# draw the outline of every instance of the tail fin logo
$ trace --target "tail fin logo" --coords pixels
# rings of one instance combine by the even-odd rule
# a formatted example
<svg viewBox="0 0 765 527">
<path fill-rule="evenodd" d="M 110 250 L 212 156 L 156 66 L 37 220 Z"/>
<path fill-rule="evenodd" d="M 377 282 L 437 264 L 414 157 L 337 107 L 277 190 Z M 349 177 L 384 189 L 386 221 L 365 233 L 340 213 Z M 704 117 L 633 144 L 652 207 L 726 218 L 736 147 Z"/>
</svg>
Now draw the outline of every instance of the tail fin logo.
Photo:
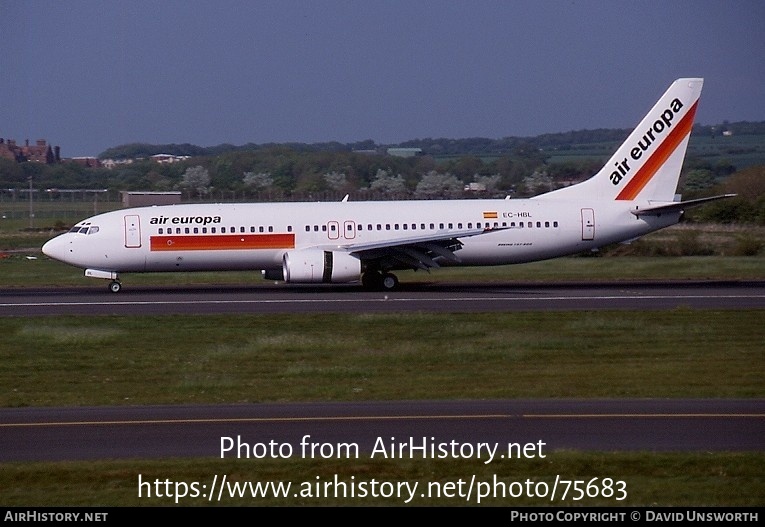
<svg viewBox="0 0 765 527">
<path fill-rule="evenodd" d="M 662 134 L 671 128 L 672 122 L 676 115 L 684 106 L 682 102 L 676 98 L 670 104 L 670 106 L 663 111 L 660 118 L 655 121 L 638 142 L 630 151 L 630 157 L 635 161 L 639 161 L 642 156 L 656 141 L 660 139 Z M 610 179 L 614 185 L 618 185 L 626 175 L 630 172 L 631 168 L 626 157 L 622 161 L 618 161 L 614 164 L 616 169 L 610 174 Z"/>
</svg>

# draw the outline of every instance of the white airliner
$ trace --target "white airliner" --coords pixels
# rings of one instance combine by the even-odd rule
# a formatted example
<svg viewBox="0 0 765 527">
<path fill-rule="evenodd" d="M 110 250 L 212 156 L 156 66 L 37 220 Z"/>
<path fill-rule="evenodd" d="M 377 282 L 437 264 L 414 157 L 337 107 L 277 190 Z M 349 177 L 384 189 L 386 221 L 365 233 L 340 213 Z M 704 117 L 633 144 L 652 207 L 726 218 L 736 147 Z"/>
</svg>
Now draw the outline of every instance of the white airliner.
<svg viewBox="0 0 765 527">
<path fill-rule="evenodd" d="M 79 222 L 68 232 L 51 239 L 41 248 L 45 255 L 85 270 L 85 276 L 111 280 L 110 291 L 121 291 L 120 273 L 189 271 L 260 270 L 264 278 L 294 283 L 348 283 L 360 281 L 365 287 L 386 290 L 396 289 L 399 280 L 391 271 L 408 269 L 428 270 L 442 266 L 483 266 L 522 263 L 575 254 L 613 243 L 628 241 L 678 222 L 685 208 L 729 196 L 725 195 L 682 202 L 675 194 L 703 83 L 701 78 L 682 78 L 674 82 L 600 171 L 584 182 L 527 199 L 352 202 L 254 203 L 230 204 L 183 204 L 136 208 L 107 212 Z"/>
</svg>

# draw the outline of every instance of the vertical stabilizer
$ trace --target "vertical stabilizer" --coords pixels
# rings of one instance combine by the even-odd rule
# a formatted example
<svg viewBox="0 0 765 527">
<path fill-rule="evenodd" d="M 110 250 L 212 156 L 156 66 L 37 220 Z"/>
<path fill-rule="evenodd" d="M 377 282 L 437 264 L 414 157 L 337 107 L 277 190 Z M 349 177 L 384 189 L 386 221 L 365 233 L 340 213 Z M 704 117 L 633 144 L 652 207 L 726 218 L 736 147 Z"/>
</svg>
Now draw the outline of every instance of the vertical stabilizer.
<svg viewBox="0 0 765 527">
<path fill-rule="evenodd" d="M 585 182 L 538 196 L 538 198 L 576 198 L 583 197 L 607 200 L 630 201 L 637 199 L 660 202 L 670 202 L 674 199 L 703 83 L 702 78 L 683 78 L 675 81 L 653 107 L 599 172 Z"/>
</svg>

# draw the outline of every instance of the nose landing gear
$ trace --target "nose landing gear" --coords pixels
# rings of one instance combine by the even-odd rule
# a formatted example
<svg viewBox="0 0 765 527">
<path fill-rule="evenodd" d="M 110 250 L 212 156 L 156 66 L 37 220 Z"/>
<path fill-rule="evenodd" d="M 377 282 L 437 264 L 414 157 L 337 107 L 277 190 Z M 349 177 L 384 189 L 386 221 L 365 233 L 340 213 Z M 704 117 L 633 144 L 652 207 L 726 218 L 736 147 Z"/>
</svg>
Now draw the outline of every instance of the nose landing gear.
<svg viewBox="0 0 765 527">
<path fill-rule="evenodd" d="M 119 280 L 119 274 L 114 271 L 106 271 L 95 269 L 85 269 L 85 277 L 95 278 L 106 279 L 112 280 L 109 285 L 109 290 L 113 293 L 118 293 L 121 289 L 121 284 Z"/>
</svg>

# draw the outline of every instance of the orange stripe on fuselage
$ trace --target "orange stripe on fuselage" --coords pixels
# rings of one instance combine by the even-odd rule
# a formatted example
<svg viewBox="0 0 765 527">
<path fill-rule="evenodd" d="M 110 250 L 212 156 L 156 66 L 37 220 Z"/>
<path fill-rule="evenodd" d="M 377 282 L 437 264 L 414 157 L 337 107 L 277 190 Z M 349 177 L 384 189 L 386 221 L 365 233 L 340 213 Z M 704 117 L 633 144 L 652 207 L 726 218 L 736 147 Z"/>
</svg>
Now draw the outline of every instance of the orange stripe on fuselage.
<svg viewBox="0 0 765 527">
<path fill-rule="evenodd" d="M 150 251 L 195 251 L 228 250 L 277 249 L 291 249 L 295 247 L 295 234 L 233 234 L 229 235 L 176 235 L 150 236 Z"/>
<path fill-rule="evenodd" d="M 633 200 L 653 177 L 659 169 L 691 131 L 696 109 L 698 103 L 694 103 L 692 107 L 681 120 L 677 125 L 675 129 L 670 132 L 664 141 L 621 191 L 617 196 L 616 200 Z"/>
</svg>

